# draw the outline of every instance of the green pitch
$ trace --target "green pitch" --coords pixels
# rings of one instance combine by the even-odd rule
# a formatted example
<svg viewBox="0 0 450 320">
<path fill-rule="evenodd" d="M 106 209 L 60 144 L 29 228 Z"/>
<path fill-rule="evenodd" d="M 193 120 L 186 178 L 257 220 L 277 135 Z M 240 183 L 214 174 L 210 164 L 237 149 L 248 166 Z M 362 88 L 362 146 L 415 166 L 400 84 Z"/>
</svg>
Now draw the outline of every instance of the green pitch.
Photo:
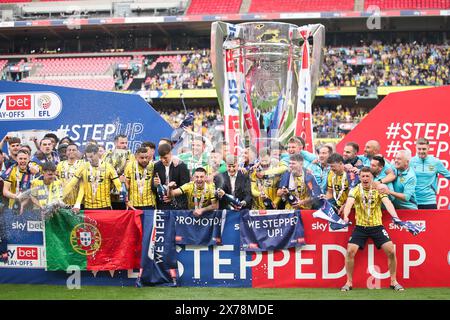
<svg viewBox="0 0 450 320">
<path fill-rule="evenodd" d="M 286 289 L 227 288 L 187 287 L 172 288 L 160 287 L 147 287 L 139 289 L 132 287 L 115 287 L 83 286 L 78 290 L 70 290 L 63 286 L 37 285 L 0 285 L 0 299 L 7 300 L 19 299 L 24 300 L 30 299 L 61 300 L 98 300 L 102 299 L 117 300 L 232 300 L 339 300 L 347 299 L 352 300 L 435 300 L 450 300 L 450 288 L 409 288 L 402 292 L 395 292 L 390 289 L 355 289 L 349 292 L 341 292 L 337 289 L 303 289 L 298 288 Z"/>
</svg>

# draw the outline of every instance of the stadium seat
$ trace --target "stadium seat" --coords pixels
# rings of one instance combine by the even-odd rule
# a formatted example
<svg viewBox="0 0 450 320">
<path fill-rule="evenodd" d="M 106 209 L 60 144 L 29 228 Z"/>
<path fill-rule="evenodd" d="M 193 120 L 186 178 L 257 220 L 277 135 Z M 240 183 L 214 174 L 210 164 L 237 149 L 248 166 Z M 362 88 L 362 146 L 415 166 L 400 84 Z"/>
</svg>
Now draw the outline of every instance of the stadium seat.
<svg viewBox="0 0 450 320">
<path fill-rule="evenodd" d="M 415 10 L 419 9 L 450 9 L 450 0 L 365 0 L 365 10 L 370 6 L 378 6 L 382 10 L 411 9 Z"/>
<path fill-rule="evenodd" d="M 0 0 L 0 4 L 3 3 L 19 3 L 32 2 L 32 0 Z"/>
<path fill-rule="evenodd" d="M 252 0 L 249 10 L 249 13 L 272 13 L 281 12 L 308 12 L 315 11 L 319 12 L 328 11 L 354 11 L 354 0 Z"/>
<path fill-rule="evenodd" d="M 214 14 L 225 13 L 223 14 L 232 13 L 239 13 L 240 7 L 243 0 L 217 0 L 213 1 L 209 0 L 192 0 L 190 5 L 186 13 L 188 15 Z"/>
<path fill-rule="evenodd" d="M 114 90 L 114 80 L 112 74 L 112 69 L 115 64 L 124 63 L 128 64 L 131 60 L 131 57 L 94 57 L 72 58 L 36 58 L 31 61 L 37 68 L 37 72 L 30 77 L 23 79 L 24 82 L 73 87 L 78 88 L 101 90 Z"/>
</svg>

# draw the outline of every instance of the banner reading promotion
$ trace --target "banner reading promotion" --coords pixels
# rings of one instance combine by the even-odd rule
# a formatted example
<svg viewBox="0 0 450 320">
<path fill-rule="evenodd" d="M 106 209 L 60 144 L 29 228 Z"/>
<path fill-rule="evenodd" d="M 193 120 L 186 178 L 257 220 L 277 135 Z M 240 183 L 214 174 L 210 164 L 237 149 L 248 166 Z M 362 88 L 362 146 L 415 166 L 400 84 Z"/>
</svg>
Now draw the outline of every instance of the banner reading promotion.
<svg viewBox="0 0 450 320">
<path fill-rule="evenodd" d="M 381 145 L 381 153 L 389 160 L 393 159 L 397 151 L 404 149 L 411 150 L 413 156 L 416 155 L 415 141 L 420 137 L 430 140 L 430 155 L 440 158 L 448 170 L 450 158 L 450 114 L 449 110 L 450 102 L 450 85 L 435 88 L 415 90 L 389 94 L 338 144 L 337 151 L 342 152 L 344 147 L 347 142 L 353 141 L 359 144 L 361 150 L 363 150 L 365 143 L 370 140 L 378 140 Z M 437 200 L 438 208 L 447 209 L 450 204 L 450 193 L 449 182 L 446 178 L 440 177 L 438 182 L 439 190 Z"/>
<path fill-rule="evenodd" d="M 179 210 L 174 213 L 176 217 L 175 226 L 175 236 L 176 244 L 199 245 L 207 246 L 214 245 L 221 245 L 222 241 L 222 232 L 226 217 L 226 210 L 217 210 L 205 213 L 199 217 L 195 217 L 192 210 Z"/>
</svg>

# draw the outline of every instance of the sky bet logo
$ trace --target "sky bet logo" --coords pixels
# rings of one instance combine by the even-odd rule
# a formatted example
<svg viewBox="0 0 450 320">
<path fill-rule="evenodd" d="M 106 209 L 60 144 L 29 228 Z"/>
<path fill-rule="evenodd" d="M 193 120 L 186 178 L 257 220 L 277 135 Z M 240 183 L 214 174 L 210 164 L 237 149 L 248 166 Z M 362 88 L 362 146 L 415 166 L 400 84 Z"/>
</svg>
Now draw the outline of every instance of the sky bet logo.
<svg viewBox="0 0 450 320">
<path fill-rule="evenodd" d="M 50 120 L 56 118 L 60 113 L 62 109 L 62 102 L 60 97 L 54 92 L 15 92 L 13 93 L 0 93 L 0 121 L 45 120 Z"/>
<path fill-rule="evenodd" d="M 6 111 L 29 110 L 31 110 L 31 95 L 9 95 L 5 97 L 7 98 L 0 101 L 0 109 L 2 109 L 3 105 L 4 103 Z"/>
</svg>

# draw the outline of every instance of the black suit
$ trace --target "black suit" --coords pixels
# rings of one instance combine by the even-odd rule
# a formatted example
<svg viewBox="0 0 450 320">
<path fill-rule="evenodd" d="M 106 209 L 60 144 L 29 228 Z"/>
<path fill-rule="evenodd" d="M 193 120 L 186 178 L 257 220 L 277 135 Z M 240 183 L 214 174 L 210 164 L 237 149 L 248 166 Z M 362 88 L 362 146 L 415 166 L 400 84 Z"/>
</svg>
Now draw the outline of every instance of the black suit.
<svg viewBox="0 0 450 320">
<path fill-rule="evenodd" d="M 180 196 L 175 198 L 171 203 L 165 203 L 160 200 L 157 194 L 157 189 L 154 183 L 154 179 L 157 172 L 159 177 L 162 184 L 167 186 L 165 166 L 159 161 L 155 164 L 153 174 L 152 189 L 156 195 L 156 204 L 158 209 L 187 209 L 187 200 L 185 195 Z M 190 181 L 190 176 L 189 171 L 185 163 L 181 162 L 175 167 L 172 162 L 169 169 L 169 182 L 174 181 L 178 188 Z"/>
<path fill-rule="evenodd" d="M 251 188 L 251 184 L 248 175 L 244 175 L 242 172 L 238 171 L 235 183 L 235 189 L 233 194 L 231 191 L 231 183 L 230 178 L 228 172 L 223 173 L 219 174 L 214 177 L 214 181 L 216 188 L 220 188 L 224 190 L 226 194 L 231 194 L 237 198 L 241 201 L 246 201 L 246 206 L 242 209 L 251 209 L 252 201 Z M 228 209 L 227 202 L 223 199 L 219 199 L 219 209 Z"/>
</svg>

